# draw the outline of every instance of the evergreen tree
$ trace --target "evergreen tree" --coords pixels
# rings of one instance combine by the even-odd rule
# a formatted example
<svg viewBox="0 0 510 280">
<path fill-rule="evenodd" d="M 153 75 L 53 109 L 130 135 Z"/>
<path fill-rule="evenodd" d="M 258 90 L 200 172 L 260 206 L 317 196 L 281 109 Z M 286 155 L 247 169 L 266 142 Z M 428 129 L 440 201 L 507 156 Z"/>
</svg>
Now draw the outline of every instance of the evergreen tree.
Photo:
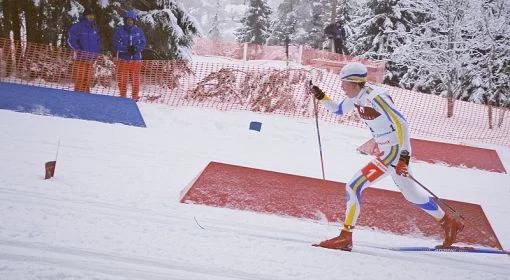
<svg viewBox="0 0 510 280">
<path fill-rule="evenodd" d="M 347 40 L 352 33 L 353 28 L 352 24 L 353 20 L 353 16 L 355 15 L 357 10 L 360 10 L 360 6 L 364 5 L 364 1 L 358 0 L 337 0 L 338 2 L 337 4 L 336 21 L 340 20 L 343 24 L 343 26 L 346 32 Z"/>
<path fill-rule="evenodd" d="M 142 1 L 128 0 L 20 0 L 2 0 L 0 19 L 1 21 L 2 36 L 7 37 L 12 33 L 17 40 L 24 39 L 30 42 L 40 43 L 49 45 L 66 46 L 68 31 L 72 23 L 78 21 L 85 7 L 90 7 L 94 10 L 96 18 L 96 24 L 100 34 L 103 49 L 106 53 L 112 50 L 112 39 L 114 30 L 122 21 L 122 14 L 129 9 L 133 9 L 139 11 L 139 20 L 138 24 L 145 32 L 147 39 L 147 47 L 158 53 L 160 58 L 187 58 L 195 36 L 199 35 L 200 31 L 199 26 L 183 7 L 172 0 L 148 0 Z M 26 31 L 22 38 L 22 31 Z"/>
<path fill-rule="evenodd" d="M 209 37 L 214 38 L 212 39 L 220 40 L 221 38 L 220 25 L 221 23 L 219 17 L 221 6 L 220 0 L 217 0 L 216 11 L 216 12 L 213 18 L 212 19 L 212 26 L 208 33 Z"/>
<path fill-rule="evenodd" d="M 302 44 L 318 46 L 322 43 L 324 35 L 322 30 L 324 25 L 323 19 L 325 10 L 324 9 L 324 5 L 328 3 L 329 0 L 285 0 L 278 6 L 278 14 L 271 28 L 270 44 L 283 45 L 287 39 L 293 44 Z"/>
<path fill-rule="evenodd" d="M 13 0 L 7 0 L 2 2 L 2 16 L 3 28 L 4 34 L 1 34 L 5 37 L 10 37 L 12 33 L 14 39 L 19 41 L 21 38 L 21 28 L 22 24 L 20 15 L 21 11 L 20 2 Z"/>
<path fill-rule="evenodd" d="M 473 101 L 479 103 L 487 103 L 496 106 L 501 106 L 510 107 L 510 7 L 502 0 L 490 1 L 484 1 L 473 10 L 474 14 L 472 20 L 476 22 L 472 31 L 475 35 L 468 39 L 474 40 L 471 56 L 471 68 L 474 73 L 472 79 L 468 81 L 467 90 L 464 92 L 463 99 Z"/>
<path fill-rule="evenodd" d="M 471 65 L 471 59 L 473 48 L 473 29 L 474 21 L 471 17 L 473 11 L 472 4 L 479 0 L 466 1 L 462 0 L 433 0 L 428 4 L 431 10 L 430 17 L 407 33 L 407 41 L 395 51 L 391 57 L 392 62 L 406 71 L 399 83 L 404 87 L 455 98 L 461 98 L 465 88 L 465 83 L 474 77 Z"/>
<path fill-rule="evenodd" d="M 271 35 L 269 42 L 271 44 L 283 45 L 286 38 L 290 39 L 291 43 L 296 44 L 308 45 L 317 48 L 322 48 L 327 41 L 324 31 L 325 27 L 331 23 L 331 14 L 332 4 L 331 0 L 285 0 L 278 6 L 278 14 L 273 24 Z M 338 0 L 336 6 L 335 19 L 349 19 L 348 13 L 351 13 L 351 5 L 349 0 Z"/>
<path fill-rule="evenodd" d="M 387 60 L 387 68 L 385 82 L 392 84 L 398 84 L 399 78 L 405 74 L 405 65 L 396 65 L 391 59 L 395 50 L 406 43 L 410 32 L 417 26 L 426 19 L 428 14 L 430 13 L 428 1 L 394 0 L 386 1 L 374 0 L 370 0 L 365 4 L 365 8 L 354 18 L 351 24 L 354 28 L 348 46 L 353 54 L 374 59 L 383 60 Z"/>
<path fill-rule="evenodd" d="M 350 0 L 337 0 L 336 17 L 335 21 L 336 20 L 340 20 L 344 22 L 350 22 L 351 20 L 351 16 L 355 8 L 355 4 L 359 2 L 361 1 L 352 2 L 354 1 Z"/>
<path fill-rule="evenodd" d="M 305 19 L 305 29 L 306 35 L 304 39 L 304 43 L 318 49 L 322 48 L 325 43 L 327 39 L 324 33 L 324 29 L 328 23 L 329 0 L 309 0 L 310 15 Z"/>
<path fill-rule="evenodd" d="M 150 49 L 158 53 L 159 57 L 166 59 L 178 58 L 183 59 L 189 59 L 191 54 L 190 50 L 193 44 L 193 38 L 201 33 L 200 26 L 190 14 L 186 11 L 182 5 L 172 0 L 140 1 L 133 0 L 129 1 L 118 1 L 120 2 L 129 2 L 133 8 L 139 11 L 139 24 L 145 32 L 147 40 L 147 44 L 146 48 Z M 123 7 L 129 8 L 128 3 L 125 3 Z"/>
<path fill-rule="evenodd" d="M 270 45 L 284 45 L 287 39 L 291 40 L 291 38 L 295 31 L 298 19 L 294 8 L 298 0 L 284 0 L 278 7 L 278 13 L 275 20 L 273 22 L 271 28 L 271 33 L 268 39 Z"/>
<path fill-rule="evenodd" d="M 268 37 L 269 37 L 270 19 L 271 9 L 267 4 L 266 0 L 249 0 L 249 5 L 248 10 L 245 16 L 241 21 L 243 25 L 236 33 L 236 37 L 239 42 L 243 42 L 261 44 L 265 44 Z"/>
<path fill-rule="evenodd" d="M 324 13 L 323 7 L 320 0 L 310 0 L 311 12 L 311 18 L 307 21 L 305 30 L 307 34 L 306 40 L 312 47 L 317 48 L 321 48 L 325 40 L 325 36 L 323 31 L 324 27 L 324 21 L 323 17 Z"/>
</svg>

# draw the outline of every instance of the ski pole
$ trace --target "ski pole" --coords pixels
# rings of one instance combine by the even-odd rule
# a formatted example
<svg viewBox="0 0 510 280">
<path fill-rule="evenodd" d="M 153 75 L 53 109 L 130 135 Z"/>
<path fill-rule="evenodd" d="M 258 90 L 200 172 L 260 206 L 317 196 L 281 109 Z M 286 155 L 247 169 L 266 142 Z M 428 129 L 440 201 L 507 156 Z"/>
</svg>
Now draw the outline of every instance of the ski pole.
<svg viewBox="0 0 510 280">
<path fill-rule="evenodd" d="M 409 174 L 408 176 L 415 182 L 424 189 L 430 194 L 439 202 L 440 202 L 447 207 L 453 212 L 457 215 L 464 220 L 466 220 L 465 219 L 460 212 L 457 211 L 452 207 L 441 199 L 431 191 L 425 186 L 417 180 L 411 175 Z"/>
<path fill-rule="evenodd" d="M 447 203 L 445 202 L 436 195 L 429 189 L 420 182 L 410 174 L 406 175 L 411 179 L 426 191 L 430 194 L 439 202 L 440 202 L 458 216 L 464 220 L 466 220 L 465 219 L 461 213 L 456 210 Z M 395 164 L 394 166 L 393 164 L 392 167 L 396 168 Z"/>
<path fill-rule="evenodd" d="M 314 96 L 312 96 L 313 102 L 313 109 L 315 117 L 315 126 L 317 129 L 317 138 L 319 141 L 319 152 L 321 159 L 322 179 L 325 180 L 326 180 L 326 176 L 324 173 L 324 160 L 322 156 L 322 151 L 321 134 L 319 128 L 319 111 L 317 103 Z M 312 86 L 312 81 L 310 81 L 310 86 Z"/>
</svg>

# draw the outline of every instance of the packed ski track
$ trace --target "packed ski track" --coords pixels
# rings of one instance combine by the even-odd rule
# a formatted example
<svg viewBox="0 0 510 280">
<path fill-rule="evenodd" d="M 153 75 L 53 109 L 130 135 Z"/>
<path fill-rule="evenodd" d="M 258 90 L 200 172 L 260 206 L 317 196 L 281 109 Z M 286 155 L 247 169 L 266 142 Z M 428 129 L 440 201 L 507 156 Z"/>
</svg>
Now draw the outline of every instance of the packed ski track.
<svg viewBox="0 0 510 280">
<path fill-rule="evenodd" d="M 361 227 L 355 232 L 353 252 L 347 252 L 317 248 L 310 245 L 338 234 L 339 224 L 243 211 L 179 203 L 181 193 L 210 161 L 216 161 L 318 178 L 321 174 L 314 120 L 290 118 L 246 112 L 222 112 L 197 108 L 171 108 L 167 106 L 141 103 L 140 108 L 147 124 L 147 128 L 34 115 L 0 110 L 0 279 L 304 279 L 510 279 L 510 258 L 505 255 L 496 255 L 438 252 L 398 252 L 377 248 L 391 246 L 434 246 L 441 242 L 420 235 L 402 236 Z M 414 173 L 441 197 L 481 204 L 504 248 L 510 247 L 510 227 L 506 219 L 510 214 L 510 177 L 506 174 L 420 163 L 416 163 Z M 369 138 L 369 133 L 362 129 L 320 122 L 327 179 L 345 182 L 370 157 L 356 153 L 355 148 Z M 60 144 L 55 178 L 43 181 L 43 162 L 54 160 L 59 140 Z M 510 170 L 509 148 L 498 148 L 506 168 Z M 261 133 L 248 130 L 249 122 L 255 120 L 263 123 Z M 396 190 L 391 180 L 384 179 L 380 185 Z"/>
</svg>

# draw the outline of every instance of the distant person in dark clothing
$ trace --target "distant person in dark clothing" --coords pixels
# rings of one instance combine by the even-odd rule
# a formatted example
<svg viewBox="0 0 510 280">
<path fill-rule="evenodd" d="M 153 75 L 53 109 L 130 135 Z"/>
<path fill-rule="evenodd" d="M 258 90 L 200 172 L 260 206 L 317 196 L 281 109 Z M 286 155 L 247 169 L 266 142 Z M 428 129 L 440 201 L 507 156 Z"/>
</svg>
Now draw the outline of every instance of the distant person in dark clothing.
<svg viewBox="0 0 510 280">
<path fill-rule="evenodd" d="M 95 24 L 95 18 L 94 11 L 86 7 L 80 19 L 80 21 L 72 25 L 69 31 L 68 45 L 75 51 L 75 58 L 73 66 L 73 77 L 75 85 L 75 91 L 86 92 L 90 92 L 90 86 L 93 75 L 93 66 L 94 62 L 101 50 L 101 46 L 99 34 Z"/>
<path fill-rule="evenodd" d="M 328 38 L 328 39 L 333 40 L 335 52 L 339 54 L 347 54 L 347 49 L 345 45 L 346 41 L 346 33 L 341 21 L 337 21 L 337 22 L 330 24 L 325 28 L 324 32 Z"/>
<path fill-rule="evenodd" d="M 141 59 L 141 54 L 145 47 L 146 41 L 144 33 L 135 23 L 137 16 L 136 12 L 132 11 L 127 11 L 124 16 L 124 25 L 117 28 L 113 38 L 113 45 L 119 59 L 117 65 L 117 77 L 120 94 L 123 97 L 127 97 L 127 85 L 130 77 L 132 81 L 132 99 L 138 102 L 139 98 Z"/>
</svg>

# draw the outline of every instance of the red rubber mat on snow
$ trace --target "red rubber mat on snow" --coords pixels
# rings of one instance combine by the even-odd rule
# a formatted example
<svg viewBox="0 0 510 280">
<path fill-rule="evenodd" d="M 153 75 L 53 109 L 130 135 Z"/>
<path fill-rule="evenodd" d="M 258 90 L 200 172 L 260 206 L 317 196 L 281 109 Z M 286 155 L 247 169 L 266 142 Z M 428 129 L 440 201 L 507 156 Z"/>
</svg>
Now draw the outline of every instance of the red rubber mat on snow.
<svg viewBox="0 0 510 280">
<path fill-rule="evenodd" d="M 345 184 L 341 183 L 269 171 L 213 162 L 211 162 L 187 189 L 183 191 L 181 202 L 252 211 L 304 218 L 317 220 L 324 216 L 331 222 L 342 222 L 344 218 L 345 206 Z M 438 239 L 442 239 L 442 231 L 439 225 L 429 216 L 405 200 L 399 192 L 370 188 L 363 192 L 362 203 L 363 207 L 358 224 L 361 226 L 370 227 L 399 234 L 413 234 L 418 233 Z M 480 205 L 456 201 L 447 201 L 451 206 L 459 210 L 466 217 L 466 226 L 459 236 L 459 242 L 502 248 Z"/>
<path fill-rule="evenodd" d="M 496 151 L 491 149 L 480 148 L 446 143 L 417 139 L 411 139 L 411 143 L 413 152 L 413 160 L 422 161 L 430 163 L 445 163 L 450 166 L 473 168 L 495 172 L 506 173 L 506 171 Z M 377 145 L 373 139 L 371 139 L 356 149 L 361 153 L 372 155 L 378 154 L 378 150 Z"/>
</svg>

